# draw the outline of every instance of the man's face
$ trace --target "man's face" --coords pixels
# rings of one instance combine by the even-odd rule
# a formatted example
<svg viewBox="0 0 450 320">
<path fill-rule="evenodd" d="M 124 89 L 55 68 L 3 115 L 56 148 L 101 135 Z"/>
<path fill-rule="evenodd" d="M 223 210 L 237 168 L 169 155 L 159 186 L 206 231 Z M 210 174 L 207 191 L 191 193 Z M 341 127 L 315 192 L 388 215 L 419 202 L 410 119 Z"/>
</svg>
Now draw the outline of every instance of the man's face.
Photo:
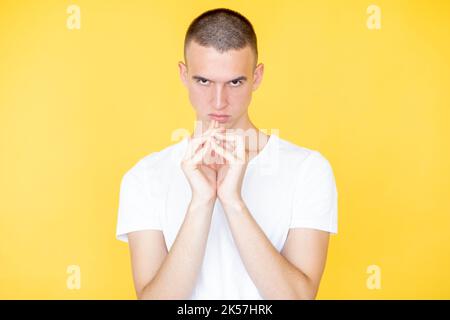
<svg viewBox="0 0 450 320">
<path fill-rule="evenodd" d="M 197 119 L 207 126 L 211 120 L 218 120 L 221 127 L 230 128 L 241 128 L 246 129 L 250 127 L 248 116 L 248 107 L 251 101 L 252 93 L 259 86 L 263 72 L 263 65 L 259 64 L 255 69 L 255 55 L 249 46 L 239 50 L 231 50 L 221 53 L 211 47 L 204 47 L 199 45 L 192 40 L 186 49 L 186 65 L 180 61 L 179 65 L 181 78 L 189 93 L 190 101 L 196 112 Z"/>
</svg>

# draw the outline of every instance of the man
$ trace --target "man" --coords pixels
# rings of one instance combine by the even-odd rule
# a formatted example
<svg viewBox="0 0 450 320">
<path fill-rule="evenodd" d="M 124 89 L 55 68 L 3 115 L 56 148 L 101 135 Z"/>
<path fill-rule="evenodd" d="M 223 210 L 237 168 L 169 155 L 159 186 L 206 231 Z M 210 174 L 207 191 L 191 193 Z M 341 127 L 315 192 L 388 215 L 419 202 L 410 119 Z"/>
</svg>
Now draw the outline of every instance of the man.
<svg viewBox="0 0 450 320">
<path fill-rule="evenodd" d="M 317 151 L 301 147 L 282 139 L 274 134 L 266 135 L 249 120 L 248 109 L 253 91 L 257 89 L 262 80 L 264 65 L 257 63 L 258 52 L 255 32 L 250 22 L 239 13 L 226 9 L 215 9 L 204 13 L 191 22 L 185 38 L 185 63 L 179 62 L 180 76 L 189 93 L 190 101 L 196 111 L 197 123 L 194 134 L 158 152 L 152 153 L 142 159 L 124 175 L 121 185 L 117 238 L 129 242 L 135 288 L 138 299 L 315 299 L 324 268 L 330 233 L 337 233 L 337 193 L 333 172 L 329 162 Z M 265 171 L 263 164 L 269 164 L 269 169 Z"/>
</svg>

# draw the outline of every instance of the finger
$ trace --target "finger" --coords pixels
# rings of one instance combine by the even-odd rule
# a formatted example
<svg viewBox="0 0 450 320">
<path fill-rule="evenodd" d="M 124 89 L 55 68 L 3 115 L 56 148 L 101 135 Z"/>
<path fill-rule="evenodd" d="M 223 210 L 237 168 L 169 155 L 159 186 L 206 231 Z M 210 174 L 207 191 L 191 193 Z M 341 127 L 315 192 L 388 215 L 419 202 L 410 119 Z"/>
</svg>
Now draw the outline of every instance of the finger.
<svg viewBox="0 0 450 320">
<path fill-rule="evenodd" d="M 211 143 L 211 148 L 220 155 L 231 163 L 235 163 L 243 161 L 242 157 L 237 157 L 233 154 L 227 150 L 226 150 L 216 143 L 214 142 Z"/>
<path fill-rule="evenodd" d="M 233 135 L 233 140 L 231 141 L 221 140 L 221 144 L 225 151 L 228 151 L 234 156 L 243 161 L 246 157 L 245 148 L 245 140 L 243 136 L 239 135 Z"/>
<path fill-rule="evenodd" d="M 191 158 L 194 154 L 196 154 L 199 149 L 201 148 L 212 139 L 212 134 L 210 135 L 206 135 L 194 138 L 190 138 L 189 146 L 186 156 L 185 154 L 185 159 Z M 233 149 L 233 145 L 229 143 L 226 144 L 226 145 L 228 149 Z"/>
<path fill-rule="evenodd" d="M 211 120 L 210 125 L 208 129 L 212 129 L 216 127 L 216 120 Z"/>
<path fill-rule="evenodd" d="M 210 126 L 206 132 L 204 133 L 206 134 L 210 134 L 214 132 L 224 132 L 225 130 L 225 128 L 221 128 L 219 125 L 219 122 L 216 120 L 212 120 Z"/>
<path fill-rule="evenodd" d="M 235 148 L 235 144 L 233 142 L 223 141 L 222 142 L 222 147 L 225 149 L 230 150 L 234 150 Z"/>
<path fill-rule="evenodd" d="M 230 141 L 234 141 L 236 140 L 238 136 L 236 134 L 232 134 L 228 133 L 225 134 L 221 132 L 214 132 L 212 135 L 222 140 Z"/>
<path fill-rule="evenodd" d="M 222 128 L 216 127 L 218 128 L 212 127 L 211 129 L 211 126 L 208 130 L 203 133 L 199 134 L 194 134 L 194 138 L 196 138 L 206 136 L 210 137 L 211 136 L 217 132 L 218 133 L 220 133 L 224 131 L 224 128 Z"/>
<path fill-rule="evenodd" d="M 234 141 L 229 141 L 225 140 L 215 137 L 213 137 L 213 141 L 221 146 L 225 149 L 233 151 L 236 149 L 236 142 Z"/>
<path fill-rule="evenodd" d="M 201 164 L 206 154 L 211 150 L 210 145 L 208 142 L 200 148 L 192 157 L 190 160 L 190 163 L 194 165 Z"/>
<path fill-rule="evenodd" d="M 194 149 L 196 152 L 199 146 L 204 144 L 210 137 L 206 135 L 205 136 L 201 136 L 192 138 L 190 139 L 189 144 L 190 148 Z"/>
<path fill-rule="evenodd" d="M 222 140 L 216 137 L 214 137 L 214 142 L 215 142 L 224 148 L 224 149 L 233 150 L 235 149 L 235 143 L 234 141 L 230 141 Z"/>
<path fill-rule="evenodd" d="M 214 140 L 218 142 L 224 142 L 228 143 L 226 145 L 232 147 L 230 148 L 235 148 L 240 150 L 244 148 L 245 148 L 245 139 L 243 136 L 234 134 L 222 135 L 219 133 L 214 133 L 213 136 Z"/>
<path fill-rule="evenodd" d="M 204 122 L 201 122 L 201 125 L 196 127 L 194 131 L 193 137 L 199 137 L 211 132 L 212 128 L 213 130 L 215 126 L 215 120 L 211 120 L 213 121 L 210 121 L 207 129 L 203 131 L 202 129 L 201 131 L 202 126 Z"/>
<path fill-rule="evenodd" d="M 224 131 L 224 128 L 217 127 L 217 128 L 208 129 L 204 134 L 205 135 L 212 136 L 217 133 L 220 133 Z"/>
<path fill-rule="evenodd" d="M 182 160 L 186 160 L 192 158 L 200 149 L 204 147 L 205 143 L 210 139 L 208 136 L 200 136 L 202 137 L 190 138 L 189 137 L 189 142 L 188 147 L 185 154 Z"/>
<path fill-rule="evenodd" d="M 201 134 L 195 135 L 192 137 L 191 138 L 192 140 L 199 139 L 204 142 L 205 137 L 207 139 L 212 136 L 217 132 L 218 133 L 222 131 L 222 129 L 220 128 L 211 128 L 211 126 L 208 130 Z"/>
<path fill-rule="evenodd" d="M 225 158 L 221 155 L 215 151 L 213 152 L 216 152 L 218 160 L 220 161 L 220 164 L 225 164 L 227 163 L 226 158 Z M 224 149 L 225 148 L 224 141 L 223 141 L 216 139 L 218 140 L 214 141 L 217 145 Z"/>
</svg>

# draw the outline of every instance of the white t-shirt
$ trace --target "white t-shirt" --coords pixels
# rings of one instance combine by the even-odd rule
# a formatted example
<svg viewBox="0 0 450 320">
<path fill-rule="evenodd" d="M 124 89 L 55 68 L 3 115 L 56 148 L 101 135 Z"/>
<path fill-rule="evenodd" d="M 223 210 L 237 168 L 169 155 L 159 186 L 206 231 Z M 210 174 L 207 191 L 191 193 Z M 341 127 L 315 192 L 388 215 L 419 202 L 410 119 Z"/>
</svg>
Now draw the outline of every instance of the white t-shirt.
<svg viewBox="0 0 450 320">
<path fill-rule="evenodd" d="M 280 253 L 286 240 L 289 229 L 297 227 L 317 229 L 337 234 L 337 192 L 334 175 L 328 160 L 317 151 L 298 146 L 272 134 L 264 147 L 248 164 L 242 184 L 242 197 L 249 211 L 275 247 Z M 163 232 L 168 251 L 170 249 L 182 224 L 192 195 L 190 187 L 180 165 L 188 144 L 188 137 L 159 151 L 149 154 L 136 163 L 123 177 L 121 184 L 116 236 L 119 240 L 128 242 L 127 233 L 138 230 L 155 229 Z M 202 267 L 190 299 L 263 299 L 246 270 L 234 241 L 220 201 L 216 199 Z"/>
</svg>

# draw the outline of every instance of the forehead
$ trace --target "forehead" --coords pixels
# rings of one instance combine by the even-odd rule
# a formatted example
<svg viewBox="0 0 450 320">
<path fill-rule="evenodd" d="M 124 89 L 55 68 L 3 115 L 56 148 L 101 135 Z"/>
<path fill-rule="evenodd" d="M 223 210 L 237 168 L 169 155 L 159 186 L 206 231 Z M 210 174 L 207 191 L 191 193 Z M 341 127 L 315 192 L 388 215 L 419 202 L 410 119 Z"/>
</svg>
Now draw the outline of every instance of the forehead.
<svg viewBox="0 0 450 320">
<path fill-rule="evenodd" d="M 253 52 L 249 46 L 236 50 L 232 49 L 222 53 L 211 47 L 205 47 L 200 45 L 193 41 L 192 40 L 186 49 L 186 62 L 190 73 L 214 80 L 220 80 L 227 81 L 234 77 L 242 75 L 250 75 L 252 72 L 254 61 Z"/>
</svg>

